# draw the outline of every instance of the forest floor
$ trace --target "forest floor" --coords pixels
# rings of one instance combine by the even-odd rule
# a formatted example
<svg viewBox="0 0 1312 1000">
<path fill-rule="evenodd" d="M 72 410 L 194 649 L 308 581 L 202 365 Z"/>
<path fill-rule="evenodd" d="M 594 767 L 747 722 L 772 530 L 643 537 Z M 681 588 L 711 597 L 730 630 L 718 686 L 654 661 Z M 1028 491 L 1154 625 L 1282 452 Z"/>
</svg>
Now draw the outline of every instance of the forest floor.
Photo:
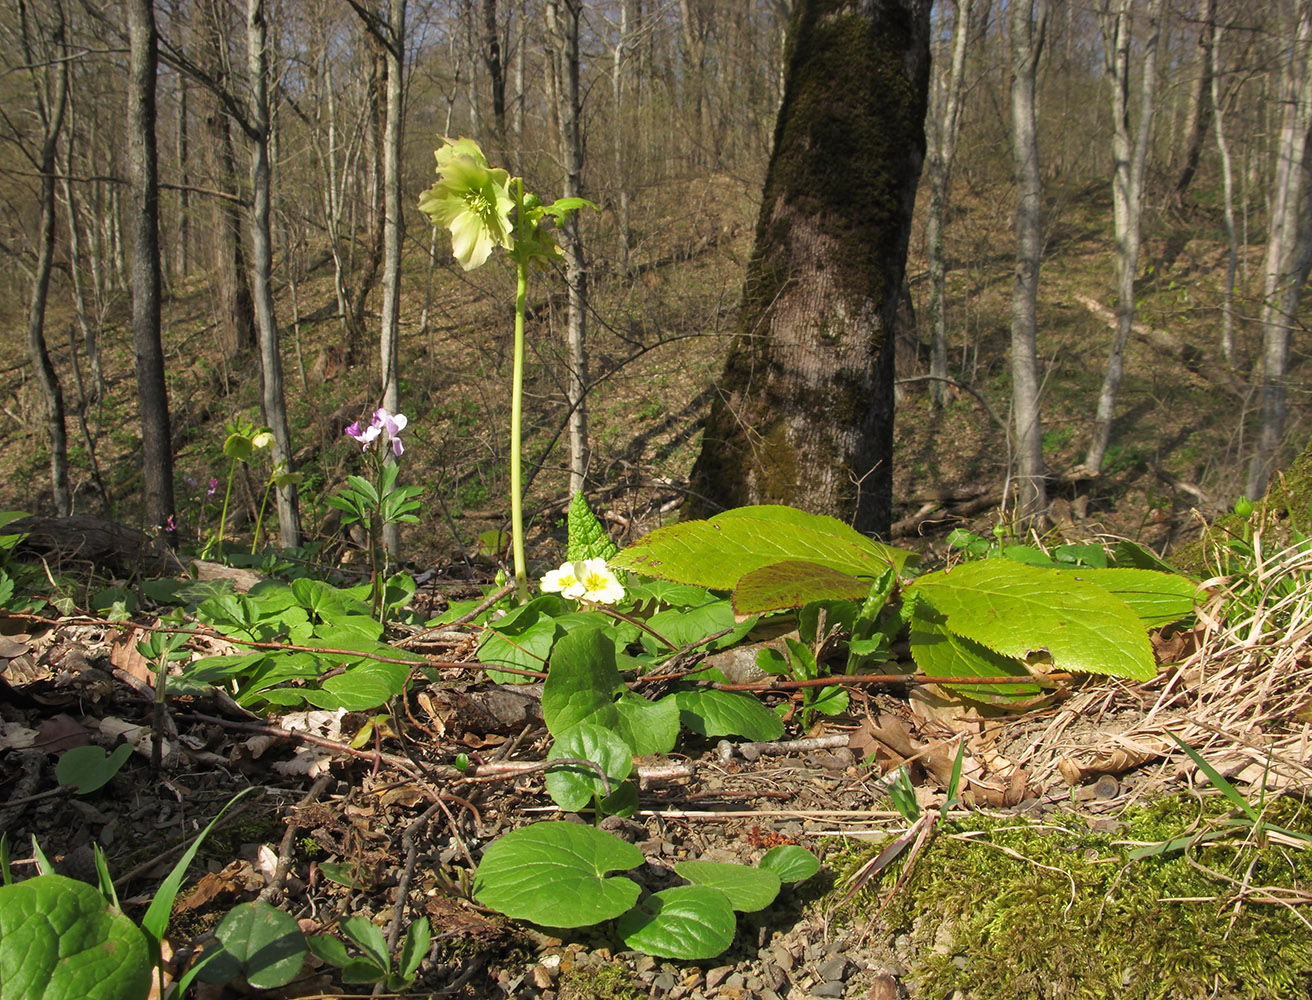
<svg viewBox="0 0 1312 1000">
<path fill-rule="evenodd" d="M 1300 904 L 1311 898 L 1306 790 L 1312 780 L 1306 707 L 1312 694 L 1310 595 L 1302 594 L 1290 628 L 1278 609 L 1245 639 L 1211 626 L 1155 640 L 1163 668 L 1152 682 L 1076 684 L 1022 716 L 984 715 L 932 689 L 890 685 L 856 688 L 849 712 L 773 744 L 686 740 L 667 758 L 639 758 L 640 811 L 600 825 L 637 845 L 648 860 L 635 877 L 651 891 L 669 886 L 682 859 L 754 863 L 772 846 L 797 843 L 822 860 L 821 872 L 740 921 L 732 947 L 711 961 L 670 962 L 625 949 L 607 925 L 583 931 L 550 931 L 507 920 L 469 898 L 470 879 L 484 849 L 505 832 L 558 814 L 536 769 L 548 749 L 538 686 L 499 688 L 480 679 L 472 638 L 450 628 L 417 644 L 404 628 L 391 638 L 441 663 L 440 676 L 412 691 L 387 738 L 352 742 L 368 715 L 322 712 L 255 717 L 224 696 L 171 700 L 162 773 L 153 779 L 148 750 L 154 671 L 135 646 L 155 622 L 139 615 L 138 626 L 83 617 L 4 620 L 0 738 L 7 792 L 0 819 L 15 858 L 33 837 L 60 872 L 94 882 L 93 843 L 104 849 L 126 910 L 137 917 L 183 849 L 240 789 L 259 789 L 227 812 L 206 840 L 173 914 L 168 939 L 178 964 L 205 944 L 228 909 L 258 895 L 294 915 L 305 933 L 330 931 L 344 916 L 366 916 L 386 931 L 425 913 L 437 943 L 408 996 L 801 1000 L 812 997 L 1304 996 L 1312 974 Z M 52 759 L 70 747 L 122 740 L 139 748 L 106 786 L 83 796 L 57 781 Z M 198 985 L 197 998 L 351 996 L 334 969 L 311 960 L 300 978 L 279 991 Z M 895 808 L 886 784 L 899 766 L 909 767 L 919 815 Z M 1243 796 L 1281 836 L 1238 822 L 1232 794 Z M 418 597 L 435 607 L 462 590 L 457 582 L 433 578 Z M 1227 779 L 1220 788 L 1173 741 L 1194 746 Z M 956 748 L 961 747 L 964 796 L 946 804 Z M 1145 946 L 1153 922 L 1176 926 L 1176 933 Z M 1161 856 L 1133 861 L 1130 848 L 1166 844 Z M 470 778 L 449 767 L 459 753 L 478 765 Z M 983 937 L 974 919 L 1005 900 Z M 1303 553 L 1292 569 L 1312 576 L 1312 554 Z"/>
</svg>

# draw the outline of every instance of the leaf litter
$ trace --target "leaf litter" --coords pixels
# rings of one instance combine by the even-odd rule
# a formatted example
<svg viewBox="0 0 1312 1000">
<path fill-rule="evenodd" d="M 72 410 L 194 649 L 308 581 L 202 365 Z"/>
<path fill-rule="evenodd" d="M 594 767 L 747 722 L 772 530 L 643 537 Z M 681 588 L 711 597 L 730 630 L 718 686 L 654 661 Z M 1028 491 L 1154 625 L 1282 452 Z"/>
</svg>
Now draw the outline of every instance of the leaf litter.
<svg viewBox="0 0 1312 1000">
<path fill-rule="evenodd" d="M 446 995 L 552 997 L 570 984 L 618 967 L 638 994 L 780 998 L 917 990 L 909 957 L 862 922 L 836 918 L 832 876 L 743 923 L 729 952 L 705 963 L 673 964 L 619 949 L 605 934 L 558 935 L 512 923 L 469 899 L 471 871 L 490 842 L 527 822 L 555 815 L 540 766 L 548 750 L 537 686 L 503 688 L 476 681 L 473 642 L 458 627 L 426 640 L 425 653 L 443 677 L 407 698 L 401 718 L 352 747 L 368 720 L 363 713 L 310 711 L 260 721 L 223 697 L 172 701 L 164 774 L 149 781 L 151 665 L 134 658 L 136 637 L 117 623 L 72 619 L 27 622 L 0 649 L 6 698 L 0 709 L 0 824 L 15 847 L 34 835 L 62 873 L 94 881 L 91 844 L 102 845 L 128 911 L 152 898 L 157 881 L 194 835 L 238 789 L 254 785 L 263 791 L 226 815 L 203 850 L 175 911 L 170 944 L 178 962 L 202 947 L 232 905 L 255 898 L 276 903 L 310 931 L 330 929 L 346 916 L 361 916 L 396 934 L 421 913 L 430 918 L 435 943 L 415 988 Z M 923 810 L 943 803 L 957 746 L 963 745 L 960 792 L 966 807 L 1079 824 L 1111 830 L 1125 809 L 1210 780 L 1173 743 L 1187 743 L 1252 801 L 1309 787 L 1312 749 L 1312 595 L 1294 593 L 1229 627 L 1206 609 L 1196 630 L 1155 639 L 1162 668 L 1148 682 L 1107 681 L 1066 688 L 1041 708 L 1013 717 L 946 697 L 934 687 L 855 687 L 848 714 L 825 720 L 804 740 L 736 744 L 713 737 L 682 744 L 678 758 L 640 758 L 641 808 L 634 818 L 603 823 L 642 850 L 650 890 L 673 884 L 679 862 L 756 862 L 772 847 L 797 842 L 822 856 L 837 840 L 877 837 L 922 851 L 930 833 L 925 822 L 909 823 L 889 802 L 887 779 L 905 768 Z M 81 796 L 56 783 L 57 753 L 77 745 L 113 746 L 127 740 L 136 750 L 104 787 Z M 310 959 L 302 977 L 278 995 L 307 996 L 331 988 L 331 970 Z M 458 753 L 474 764 L 463 776 L 450 766 Z"/>
</svg>

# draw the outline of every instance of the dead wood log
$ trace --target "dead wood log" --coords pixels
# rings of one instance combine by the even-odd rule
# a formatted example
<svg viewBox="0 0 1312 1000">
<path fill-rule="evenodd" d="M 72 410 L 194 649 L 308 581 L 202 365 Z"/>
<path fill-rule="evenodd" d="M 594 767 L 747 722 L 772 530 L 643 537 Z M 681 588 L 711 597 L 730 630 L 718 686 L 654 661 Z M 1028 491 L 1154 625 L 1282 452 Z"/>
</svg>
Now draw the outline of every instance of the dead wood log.
<svg viewBox="0 0 1312 1000">
<path fill-rule="evenodd" d="M 4 528 L 5 534 L 23 534 L 27 536 L 18 548 L 47 560 L 61 562 L 88 562 L 117 576 L 143 574 L 153 576 L 185 573 L 185 567 L 172 551 L 142 530 L 102 518 L 86 515 L 76 515 L 64 518 L 29 516 L 10 522 Z"/>
</svg>

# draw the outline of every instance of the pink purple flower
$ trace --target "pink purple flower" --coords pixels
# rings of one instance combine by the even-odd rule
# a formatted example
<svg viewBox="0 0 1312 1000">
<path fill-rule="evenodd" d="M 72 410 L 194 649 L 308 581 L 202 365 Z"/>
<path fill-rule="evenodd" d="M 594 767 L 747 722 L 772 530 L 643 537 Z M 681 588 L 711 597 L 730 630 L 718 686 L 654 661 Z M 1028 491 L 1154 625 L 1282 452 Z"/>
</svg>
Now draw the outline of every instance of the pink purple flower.
<svg viewBox="0 0 1312 1000">
<path fill-rule="evenodd" d="M 399 458 L 405 450 L 400 435 L 408 423 L 408 418 L 402 413 L 393 414 L 380 406 L 375 412 L 369 425 L 362 428 L 360 422 L 356 421 L 346 427 L 344 433 L 362 446 L 362 450 L 367 450 L 372 442 L 381 437 L 384 447 L 390 447 L 394 455 Z"/>
</svg>

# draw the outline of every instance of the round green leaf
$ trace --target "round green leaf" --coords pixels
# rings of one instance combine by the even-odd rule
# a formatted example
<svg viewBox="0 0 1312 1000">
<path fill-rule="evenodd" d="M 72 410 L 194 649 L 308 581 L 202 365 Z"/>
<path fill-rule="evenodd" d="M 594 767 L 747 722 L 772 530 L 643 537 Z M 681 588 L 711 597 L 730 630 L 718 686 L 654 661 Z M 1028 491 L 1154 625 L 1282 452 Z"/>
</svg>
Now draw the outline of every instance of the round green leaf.
<svg viewBox="0 0 1312 1000">
<path fill-rule="evenodd" d="M 306 942 L 296 922 L 291 916 L 263 901 L 255 900 L 235 907 L 225 916 L 215 933 L 236 973 L 242 975 L 256 989 L 272 989 L 286 985 L 300 973 L 306 953 Z M 220 956 L 212 964 L 229 965 Z"/>
<path fill-rule="evenodd" d="M 713 957 L 725 951 L 732 942 L 736 926 L 733 910 L 727 897 L 719 889 L 694 885 L 676 887 L 651 895 L 619 919 L 618 932 L 627 946 L 654 956 L 687 960 L 699 960 Z"/>
<path fill-rule="evenodd" d="M 32 1000 L 64 1000 L 75 997 L 87 1000 L 140 1000 L 149 989 L 151 968 L 146 938 L 140 929 L 114 907 L 91 885 L 52 873 L 0 888 L 0 983 L 4 996 Z"/>
<path fill-rule="evenodd" d="M 750 912 L 762 909 L 774 901 L 781 887 L 781 879 L 773 871 L 736 864 L 705 861 L 684 861 L 676 864 L 674 868 L 676 873 L 694 885 L 707 886 L 718 889 L 725 894 L 734 910 Z"/>
<path fill-rule="evenodd" d="M 768 850 L 759 863 L 760 868 L 774 872 L 783 883 L 801 882 L 815 874 L 819 869 L 819 862 L 810 852 L 797 845 L 781 845 Z"/>
<path fill-rule="evenodd" d="M 564 758 L 584 759 L 599 764 L 610 781 L 610 793 L 632 770 L 632 750 L 614 731 L 599 725 L 581 723 L 562 733 L 546 756 L 549 761 Z M 579 810 L 595 797 L 608 794 L 597 770 L 579 765 L 564 764 L 547 772 L 546 787 L 553 800 L 563 809 Z"/>
<path fill-rule="evenodd" d="M 223 446 L 223 452 L 226 457 L 245 462 L 253 452 L 253 446 L 251 438 L 245 435 L 237 433 L 233 433 L 228 436 Z"/>
<path fill-rule="evenodd" d="M 753 741 L 762 742 L 776 739 L 783 733 L 783 723 L 779 718 L 763 706 L 755 697 L 740 693 L 701 688 L 675 692 L 671 695 L 680 710 L 682 724 L 699 735 L 709 737 L 736 735 Z"/>
<path fill-rule="evenodd" d="M 321 687 L 336 699 L 338 706 L 350 711 L 368 711 L 383 705 L 402 691 L 409 673 L 408 669 L 402 665 L 371 661 L 350 668 L 343 673 L 326 679 Z"/>
<path fill-rule="evenodd" d="M 613 835 L 597 829 L 565 822 L 541 822 L 510 832 L 488 847 L 473 879 L 474 894 L 481 903 L 508 916 L 552 927 L 579 927 L 614 918 L 630 908 L 639 896 L 639 885 L 626 878 L 606 878 L 608 872 L 634 868 L 644 860 L 641 850 Z"/>
<path fill-rule="evenodd" d="M 56 777 L 61 785 L 72 786 L 78 794 L 87 794 L 104 786 L 121 768 L 133 750 L 132 745 L 125 743 L 116 747 L 112 754 L 107 754 L 103 748 L 93 745 L 75 747 L 62 754 L 56 766 Z"/>
<path fill-rule="evenodd" d="M 551 653 L 550 670 L 542 691 L 542 711 L 548 730 L 558 738 L 577 724 L 586 722 L 612 728 L 617 724 L 619 716 L 614 704 L 615 691 L 622 686 L 616 663 L 614 642 L 597 628 L 576 628 L 566 633 L 556 644 Z"/>
</svg>

